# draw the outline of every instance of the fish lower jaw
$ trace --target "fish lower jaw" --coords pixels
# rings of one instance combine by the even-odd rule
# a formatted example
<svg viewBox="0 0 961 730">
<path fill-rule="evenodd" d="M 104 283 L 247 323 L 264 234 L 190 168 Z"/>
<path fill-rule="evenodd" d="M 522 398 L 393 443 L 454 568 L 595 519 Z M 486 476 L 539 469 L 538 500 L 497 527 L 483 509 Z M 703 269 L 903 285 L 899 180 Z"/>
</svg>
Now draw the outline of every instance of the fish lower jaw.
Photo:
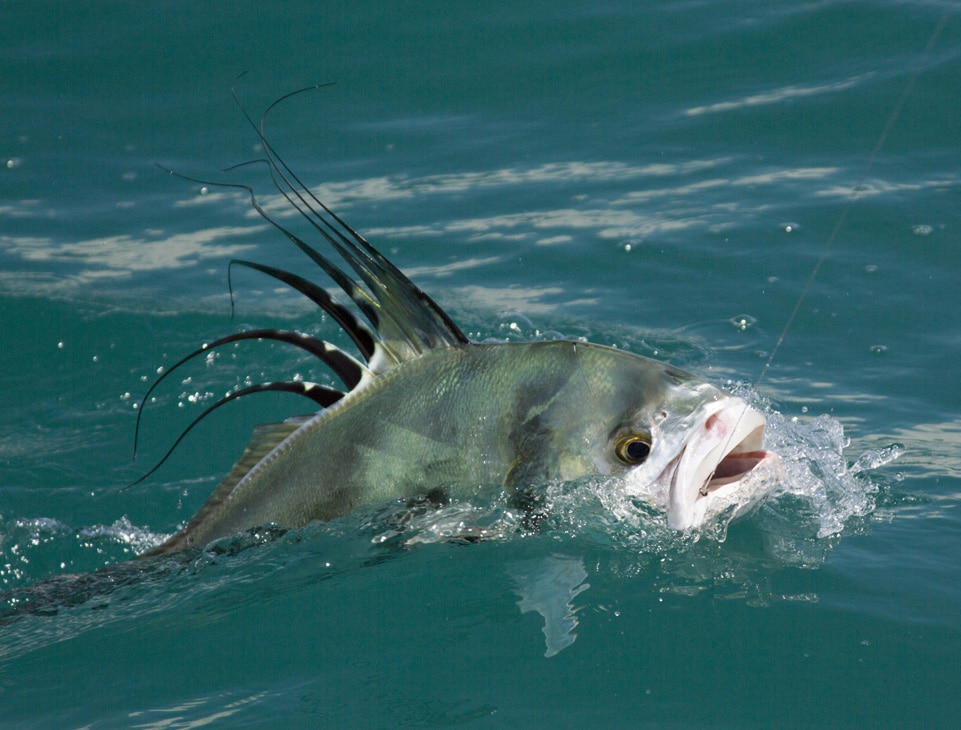
<svg viewBox="0 0 961 730">
<path fill-rule="evenodd" d="M 675 530 L 686 531 L 702 527 L 715 517 L 731 510 L 727 518 L 732 519 L 747 513 L 767 495 L 776 480 L 776 467 L 778 460 L 775 454 L 761 449 L 731 456 L 722 461 L 737 462 L 747 470 L 720 476 L 716 474 L 696 491 L 693 501 L 687 500 L 685 507 L 679 507 L 673 499 L 668 512 L 668 524 Z"/>
<path fill-rule="evenodd" d="M 758 500 L 758 484 L 768 480 L 753 478 L 762 464 L 771 463 L 774 456 L 762 448 L 765 421 L 759 414 L 745 407 L 737 410 L 728 407 L 707 419 L 704 438 L 689 443 L 680 454 L 671 479 L 668 512 L 668 523 L 672 528 L 684 531 L 697 528 L 714 516 L 733 507 L 737 514 L 744 512 Z"/>
</svg>

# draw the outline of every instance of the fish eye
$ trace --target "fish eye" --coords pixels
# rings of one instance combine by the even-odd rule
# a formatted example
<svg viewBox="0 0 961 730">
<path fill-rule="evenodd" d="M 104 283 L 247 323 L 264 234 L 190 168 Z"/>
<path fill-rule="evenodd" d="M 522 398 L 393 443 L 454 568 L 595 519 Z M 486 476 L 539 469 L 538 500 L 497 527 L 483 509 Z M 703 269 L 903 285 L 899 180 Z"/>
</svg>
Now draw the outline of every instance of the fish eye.
<svg viewBox="0 0 961 730">
<path fill-rule="evenodd" d="M 615 454 L 619 460 L 628 465 L 637 465 L 643 463 L 650 454 L 652 442 L 650 435 L 641 433 L 630 433 L 619 438 L 614 447 Z"/>
</svg>

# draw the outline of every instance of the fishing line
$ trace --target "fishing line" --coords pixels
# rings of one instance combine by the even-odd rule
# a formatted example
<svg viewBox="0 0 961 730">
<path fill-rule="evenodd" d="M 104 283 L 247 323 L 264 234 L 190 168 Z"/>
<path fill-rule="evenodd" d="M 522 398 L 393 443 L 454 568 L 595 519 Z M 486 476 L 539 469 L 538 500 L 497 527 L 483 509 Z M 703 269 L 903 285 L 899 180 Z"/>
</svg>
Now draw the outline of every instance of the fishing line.
<svg viewBox="0 0 961 730">
<path fill-rule="evenodd" d="M 752 387 L 755 392 L 765 378 L 780 348 L 787 336 L 823 265 L 827 260 L 852 208 L 859 198 L 878 155 L 913 91 L 916 82 L 948 19 L 951 7 L 946 6 L 920 55 L 916 59 L 915 66 L 901 94 L 889 115 L 876 143 L 870 153 L 860 177 L 848 196 L 846 204 L 829 235 L 820 256 L 811 271 L 773 347 Z M 742 420 L 749 407 L 746 401 L 727 439 L 724 450 L 727 452 Z M 701 491 L 702 496 L 706 496 L 707 485 L 717 472 L 715 467 Z"/>
<path fill-rule="evenodd" d="M 823 265 L 828 258 L 835 242 L 845 223 L 851 209 L 858 200 L 878 155 L 912 92 L 916 82 L 948 19 L 950 8 L 946 6 L 924 49 L 916 61 L 916 66 L 898 100 L 888 117 L 876 143 L 870 153 L 860 178 L 848 197 L 847 203 L 828 237 L 821 255 L 811 271 L 801 292 L 753 386 L 754 391 L 765 378 L 773 361 L 791 328 Z"/>
</svg>

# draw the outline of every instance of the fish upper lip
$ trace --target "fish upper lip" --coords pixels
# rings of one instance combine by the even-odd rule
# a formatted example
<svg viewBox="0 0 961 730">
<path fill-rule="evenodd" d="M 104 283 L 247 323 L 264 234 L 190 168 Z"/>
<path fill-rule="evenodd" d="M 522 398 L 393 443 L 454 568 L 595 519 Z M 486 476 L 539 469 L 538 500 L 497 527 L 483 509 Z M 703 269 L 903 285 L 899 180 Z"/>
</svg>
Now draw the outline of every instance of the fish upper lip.
<svg viewBox="0 0 961 730">
<path fill-rule="evenodd" d="M 694 434 L 677 458 L 670 486 L 668 521 L 676 529 L 687 529 L 697 525 L 706 515 L 708 497 L 719 496 L 724 487 L 737 484 L 773 455 L 761 446 L 766 421 L 763 416 L 741 399 L 731 396 L 718 404 L 702 423 L 702 431 Z"/>
</svg>

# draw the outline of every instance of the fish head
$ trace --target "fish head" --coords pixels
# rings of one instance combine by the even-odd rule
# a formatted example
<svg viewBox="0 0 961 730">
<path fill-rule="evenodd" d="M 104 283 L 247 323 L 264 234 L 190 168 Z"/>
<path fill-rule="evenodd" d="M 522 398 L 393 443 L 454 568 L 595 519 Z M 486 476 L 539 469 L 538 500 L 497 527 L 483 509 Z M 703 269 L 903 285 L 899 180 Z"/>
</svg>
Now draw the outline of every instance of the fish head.
<svg viewBox="0 0 961 730">
<path fill-rule="evenodd" d="M 594 433 L 594 469 L 601 473 L 620 476 L 627 494 L 644 498 L 665 510 L 669 526 L 680 531 L 698 528 L 717 515 L 732 510 L 732 517 L 746 512 L 767 494 L 774 482 L 776 456 L 763 448 L 766 418 L 743 400 L 689 373 L 661 362 L 627 354 L 623 357 L 607 356 L 606 367 L 600 364 L 587 375 L 595 417 L 606 411 L 607 417 L 594 422 L 600 426 Z"/>
</svg>

